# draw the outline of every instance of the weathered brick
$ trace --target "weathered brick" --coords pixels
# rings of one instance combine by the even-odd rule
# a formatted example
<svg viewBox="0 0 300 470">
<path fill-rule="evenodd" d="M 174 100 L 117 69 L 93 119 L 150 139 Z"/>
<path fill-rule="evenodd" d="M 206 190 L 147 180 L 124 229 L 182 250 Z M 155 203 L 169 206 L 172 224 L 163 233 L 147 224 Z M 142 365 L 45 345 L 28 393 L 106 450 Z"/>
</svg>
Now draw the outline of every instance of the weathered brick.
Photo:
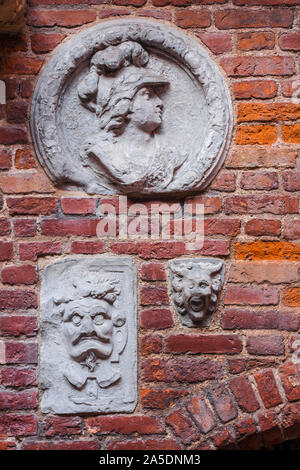
<svg viewBox="0 0 300 470">
<path fill-rule="evenodd" d="M 144 380 L 158 382 L 167 382 L 174 381 L 178 382 L 195 383 L 207 380 L 219 380 L 222 376 L 222 366 L 220 362 L 215 361 L 208 359 L 181 359 L 177 358 L 176 360 L 169 360 L 147 359 L 142 364 Z"/>
<path fill-rule="evenodd" d="M 62 210 L 65 214 L 78 215 L 83 215 L 94 214 L 96 207 L 97 199 L 87 198 L 62 198 L 61 200 L 61 204 Z"/>
<path fill-rule="evenodd" d="M 256 369 L 260 367 L 266 368 L 267 367 L 272 367 L 276 365 L 277 365 L 277 361 L 269 358 L 268 359 L 264 358 L 238 359 L 234 358 L 236 359 L 232 359 L 228 360 L 229 370 L 230 374 L 240 374 L 241 372 L 248 371 Z"/>
<path fill-rule="evenodd" d="M 237 438 L 237 442 L 240 450 L 259 450 L 262 446 L 260 438 L 257 434 L 257 432 L 254 420 L 251 418 L 247 418 L 238 421 L 235 426 Z"/>
<path fill-rule="evenodd" d="M 287 76 L 296 74 L 294 57 L 280 56 L 268 56 L 245 56 L 243 57 L 237 56 L 221 59 L 221 65 L 229 76 L 241 77 L 273 75 L 280 76 Z"/>
<path fill-rule="evenodd" d="M 141 278 L 146 281 L 162 281 L 166 280 L 166 273 L 164 265 L 161 263 L 148 262 L 150 263 L 146 263 L 142 264 L 141 269 Z"/>
<path fill-rule="evenodd" d="M 300 261 L 300 245 L 295 243 L 291 243 L 278 241 L 271 242 L 259 241 L 254 241 L 256 242 L 236 243 L 235 248 L 235 257 L 236 259 L 252 261 L 265 260 L 277 260 Z"/>
<path fill-rule="evenodd" d="M 15 167 L 18 169 L 28 169 L 37 167 L 37 164 L 35 159 L 30 150 L 25 148 L 21 148 L 23 149 L 17 149 L 15 155 Z"/>
<path fill-rule="evenodd" d="M 5 58 L 4 65 L 4 69 L 6 74 L 34 75 L 38 74 L 42 66 L 43 62 L 40 58 L 35 57 L 31 57 L 17 56 L 12 54 Z"/>
<path fill-rule="evenodd" d="M 247 287 L 241 286 L 229 286 L 227 289 L 224 301 L 225 304 L 234 305 L 277 305 L 279 302 L 279 293 L 277 289 L 272 287 L 263 287 L 251 286 Z"/>
<path fill-rule="evenodd" d="M 105 252 L 105 244 L 101 241 L 73 241 L 71 247 L 71 253 L 82 254 L 90 254 L 101 253 Z"/>
<path fill-rule="evenodd" d="M 141 450 L 145 451 L 150 450 L 180 450 L 181 448 L 175 439 L 152 439 L 142 440 L 136 439 L 132 441 L 110 441 L 107 446 L 107 450 L 122 450 L 120 451 L 129 450 Z"/>
<path fill-rule="evenodd" d="M 36 364 L 38 361 L 38 347 L 37 343 L 12 342 L 5 342 L 5 356 L 7 364 Z"/>
<path fill-rule="evenodd" d="M 37 280 L 37 275 L 35 266 L 31 266 L 30 264 L 26 264 L 19 266 L 7 266 L 3 268 L 1 273 L 2 279 L 3 284 L 34 284 Z"/>
<path fill-rule="evenodd" d="M 82 422 L 81 418 L 77 417 L 63 416 L 65 417 L 57 416 L 47 416 L 43 423 L 43 434 L 48 437 L 61 436 L 65 437 L 65 436 L 81 434 L 82 430 Z"/>
<path fill-rule="evenodd" d="M 37 391 L 29 390 L 31 391 L 15 392 L 8 391 L 4 392 L 0 392 L 0 408 L 3 410 L 19 410 L 32 409 L 37 408 L 38 403 L 37 398 Z"/>
<path fill-rule="evenodd" d="M 252 172 L 244 172 L 241 177 L 240 184 L 241 188 L 245 190 L 269 190 L 278 189 L 279 185 L 277 172 Z"/>
<path fill-rule="evenodd" d="M 267 168 L 272 167 L 279 168 L 283 167 L 284 168 L 294 167 L 296 160 L 296 150 L 280 148 L 276 149 L 276 152 L 272 149 L 257 146 L 255 147 L 243 147 L 233 152 L 226 165 L 228 168 L 257 168 L 262 167 Z"/>
<path fill-rule="evenodd" d="M 237 417 L 238 412 L 227 386 L 224 384 L 216 384 L 206 389 L 206 391 L 219 417 L 222 421 L 224 423 L 228 422 Z"/>
<path fill-rule="evenodd" d="M 43 173 L 35 172 L 19 171 L 16 173 L 12 173 L 8 175 L 0 175 L 0 186 L 3 192 L 8 194 L 27 193 L 49 193 L 53 192 L 53 188 L 49 181 Z M 1 135 L 1 129 L 0 132 Z"/>
<path fill-rule="evenodd" d="M 279 371 L 284 390 L 289 401 L 294 401 L 299 400 L 300 396 L 300 384 L 299 386 L 300 372 L 298 366 L 299 365 L 292 362 L 288 362 L 280 366 Z"/>
<path fill-rule="evenodd" d="M 190 391 L 181 389 L 161 388 L 157 389 L 151 388 L 143 388 L 141 391 L 141 397 L 143 408 L 164 409 L 174 406 L 174 402 L 188 395 Z"/>
<path fill-rule="evenodd" d="M 37 380 L 36 371 L 31 369 L 25 369 L 13 367 L 8 367 L 2 369 L 0 373 L 1 382 L 4 386 L 17 387 L 28 387 L 37 384 Z"/>
<path fill-rule="evenodd" d="M 173 428 L 174 432 L 182 441 L 186 445 L 190 444 L 195 441 L 199 439 L 200 435 L 197 429 L 192 421 L 184 411 L 180 410 L 176 410 L 166 417 L 166 423 Z"/>
<path fill-rule="evenodd" d="M 282 137 L 284 142 L 291 143 L 300 143 L 300 124 L 298 123 L 299 124 L 289 125 L 283 125 L 282 128 Z"/>
<path fill-rule="evenodd" d="M 34 83 L 32 82 L 34 81 L 29 78 L 25 78 L 20 80 L 20 92 L 22 97 L 25 98 L 29 98 L 32 96 L 33 92 Z"/>
<path fill-rule="evenodd" d="M 21 261 L 30 260 L 35 261 L 38 257 L 50 255 L 61 254 L 62 250 L 60 242 L 49 242 L 45 241 L 45 242 L 25 242 L 19 244 L 19 256 Z"/>
<path fill-rule="evenodd" d="M 268 195 L 262 194 L 264 195 L 238 196 L 227 196 L 225 203 L 225 213 L 229 215 L 234 213 L 243 214 L 250 214 L 269 213 L 279 215 L 290 213 L 294 214 L 299 212 L 299 202 L 297 197 L 289 196 Z"/>
<path fill-rule="evenodd" d="M 11 229 L 10 220 L 7 218 L 0 218 L 0 236 L 10 235 L 9 234 L 11 233 Z"/>
<path fill-rule="evenodd" d="M 280 235 L 281 231 L 281 220 L 262 219 L 258 219 L 254 218 L 246 222 L 244 229 L 246 234 L 252 236 L 276 236 Z"/>
<path fill-rule="evenodd" d="M 247 350 L 249 354 L 258 355 L 281 355 L 285 353 L 284 337 L 281 335 L 262 335 L 258 336 L 249 336 L 247 340 Z"/>
<path fill-rule="evenodd" d="M 0 415 L 0 435 L 16 437 L 17 436 L 29 436 L 33 435 L 37 433 L 37 417 L 33 415 L 5 414 Z"/>
<path fill-rule="evenodd" d="M 61 219 L 46 219 L 41 222 L 41 228 L 43 235 L 51 236 L 68 237 L 73 235 L 78 236 L 86 236 L 84 237 L 96 236 L 96 229 L 98 220 L 94 219 L 67 219 L 69 220 Z"/>
<path fill-rule="evenodd" d="M 239 234 L 240 232 L 241 221 L 238 219 L 232 219 L 228 218 L 220 219 L 214 219 L 210 218 L 204 220 L 204 235 L 222 235 L 235 236 Z"/>
<path fill-rule="evenodd" d="M 10 77 L 3 80 L 5 81 L 6 89 L 6 99 L 8 100 L 17 98 L 18 95 L 20 90 L 20 82 L 18 78 L 14 77 Z"/>
<path fill-rule="evenodd" d="M 0 144 L 8 145 L 21 144 L 26 144 L 28 141 L 28 139 L 26 131 L 20 128 L 3 126 L 0 126 Z"/>
<path fill-rule="evenodd" d="M 11 153 L 5 150 L 0 150 L 0 170 L 8 170 L 11 168 L 12 164 L 12 158 Z"/>
<path fill-rule="evenodd" d="M 28 309 L 33 308 L 37 308 L 37 297 L 35 293 L 31 291 L 27 290 L 15 289 L 0 289 L 0 310 Z"/>
<path fill-rule="evenodd" d="M 177 10 L 175 13 L 175 22 L 179 27 L 186 28 L 190 28 L 201 27 L 205 28 L 211 26 L 211 20 L 210 11 L 202 9 L 200 10 L 192 9 L 194 10 Z"/>
<path fill-rule="evenodd" d="M 191 213 L 189 214 L 195 215 L 197 210 L 197 205 L 203 204 L 204 208 L 204 214 L 214 214 L 220 212 L 222 208 L 222 200 L 220 197 L 200 196 L 196 196 L 191 198 L 186 199 L 185 204 L 185 210 L 187 214 Z"/>
<path fill-rule="evenodd" d="M 16 450 L 16 443 L 12 441 L 0 441 L 0 450 Z"/>
<path fill-rule="evenodd" d="M 145 286 L 141 288 L 141 304 L 144 305 L 157 305 L 168 304 L 169 302 L 168 295 L 166 287 Z"/>
<path fill-rule="evenodd" d="M 231 266 L 230 275 L 230 282 L 255 282 L 257 283 L 268 282 L 276 284 L 293 282 L 298 281 L 300 277 L 299 270 L 299 264 L 295 262 L 288 262 L 288 261 L 279 263 L 276 261 L 237 261 Z"/>
<path fill-rule="evenodd" d="M 278 422 L 277 415 L 274 413 L 269 411 L 265 411 L 258 415 L 258 423 L 261 435 L 265 446 L 268 447 L 281 443 L 283 439 L 282 433 Z"/>
<path fill-rule="evenodd" d="M 144 434 L 160 434 L 164 432 L 164 430 L 158 419 L 154 417 L 143 415 L 127 416 L 118 415 L 114 416 L 103 416 L 87 418 L 86 421 L 86 425 L 89 433 L 103 435 L 112 433 L 131 434 L 135 433 Z"/>
<path fill-rule="evenodd" d="M 226 52 L 230 52 L 232 49 L 232 40 L 230 34 L 218 32 L 214 33 L 199 33 L 197 34 L 201 40 L 213 53 L 217 54 L 221 54 Z"/>
<path fill-rule="evenodd" d="M 282 176 L 283 176 L 283 185 L 285 190 L 288 191 L 299 191 L 300 189 L 300 171 L 296 171 L 292 170 L 294 171 L 285 171 Z"/>
<path fill-rule="evenodd" d="M 284 225 L 283 234 L 284 238 L 291 240 L 296 240 L 300 238 L 300 220 L 298 219 L 294 219 L 296 220 L 287 220 Z"/>
<path fill-rule="evenodd" d="M 226 429 L 221 429 L 223 430 L 218 431 L 212 435 L 212 438 L 215 444 L 219 449 L 224 450 L 232 450 L 236 449 L 235 439 L 231 433 Z"/>
<path fill-rule="evenodd" d="M 48 52 L 52 50 L 65 38 L 65 34 L 55 33 L 46 34 L 40 33 L 36 33 L 31 36 L 31 46 L 33 51 L 37 53 L 43 53 Z"/>
<path fill-rule="evenodd" d="M 246 126 L 238 127 L 236 131 L 236 136 L 235 140 L 236 144 L 241 145 L 253 145 L 257 144 L 262 145 L 270 145 L 276 142 L 278 137 L 278 128 L 274 125 L 254 125 L 250 126 Z"/>
<path fill-rule="evenodd" d="M 3 336 L 17 336 L 24 335 L 29 337 L 36 335 L 38 329 L 37 320 L 34 316 L 19 316 L 13 315 L 15 316 L 0 316 L 0 331 Z"/>
<path fill-rule="evenodd" d="M 238 107 L 238 122 L 261 121 L 267 122 L 268 121 L 281 121 L 296 120 L 300 118 L 300 105 L 292 103 L 280 102 L 276 103 L 240 103 Z"/>
<path fill-rule="evenodd" d="M 22 100 L 15 100 L 7 103 L 6 108 L 6 110 L 7 122 L 12 123 L 25 123 L 28 118 L 28 104 L 26 101 Z"/>
<path fill-rule="evenodd" d="M 253 98 L 258 99 L 263 99 L 274 98 L 277 94 L 277 85 L 275 81 L 269 80 L 261 81 L 263 80 L 254 80 L 250 81 L 242 81 L 233 83 L 233 88 L 234 94 L 237 99 L 249 99 Z"/>
<path fill-rule="evenodd" d="M 281 424 L 285 434 L 290 441 L 299 437 L 300 427 L 300 406 L 297 402 L 292 404 L 287 404 L 282 410 L 280 416 Z"/>
<path fill-rule="evenodd" d="M 37 224 L 35 219 L 16 219 L 18 220 L 14 220 L 14 233 L 16 237 L 31 237 L 37 234 Z"/>
<path fill-rule="evenodd" d="M 99 450 L 99 442 L 94 440 L 79 440 L 65 441 L 67 440 L 59 441 L 52 441 L 46 440 L 48 441 L 26 441 L 22 443 L 22 450 L 40 451 L 41 450 L 47 451 L 52 450 L 60 451 L 63 450 L 69 450 L 69 451 L 73 450 L 77 451 L 84 450 L 95 450 L 93 451 Z"/>
<path fill-rule="evenodd" d="M 27 45 L 26 35 L 21 33 L 17 34 L 0 33 L 0 40 L 2 48 L 3 49 L 1 49 L 3 53 L 10 53 L 16 51 L 27 51 L 28 48 Z"/>
<path fill-rule="evenodd" d="M 230 383 L 230 387 L 236 399 L 239 406 L 242 410 L 247 412 L 252 413 L 258 410 L 260 406 L 255 396 L 254 392 L 250 383 L 248 379 L 244 377 L 238 377 L 231 380 Z"/>
<path fill-rule="evenodd" d="M 272 370 L 265 370 L 267 371 L 260 372 L 254 375 L 258 390 L 264 404 L 266 408 L 270 408 L 278 405 L 282 403 L 282 398 L 278 389 L 274 375 Z"/>
<path fill-rule="evenodd" d="M 244 33 L 239 33 L 237 37 L 238 43 L 238 49 L 245 51 L 256 50 L 269 49 L 273 49 L 275 45 L 275 36 L 273 32 L 248 32 Z"/>
<path fill-rule="evenodd" d="M 297 331 L 299 328 L 299 324 L 300 318 L 298 314 L 283 312 L 261 311 L 256 311 L 232 309 L 226 309 L 222 316 L 223 329 L 272 329 L 292 331 Z"/>
<path fill-rule="evenodd" d="M 300 287 L 290 287 L 292 288 L 287 288 L 283 290 L 283 294 L 282 298 L 283 304 L 288 306 L 291 307 L 299 307 L 300 305 Z"/>
<path fill-rule="evenodd" d="M 214 428 L 216 424 L 216 420 L 213 412 L 204 399 L 197 396 L 195 396 L 187 402 L 187 408 L 190 413 L 193 417 L 197 424 L 201 432 L 206 433 L 210 432 Z"/>
<path fill-rule="evenodd" d="M 150 308 L 151 309 L 143 310 L 140 314 L 140 327 L 147 329 L 163 329 L 172 327 L 174 324 L 172 316 L 172 312 L 168 309 L 164 309 Z"/>
<path fill-rule="evenodd" d="M 71 27 L 78 26 L 95 21 L 96 17 L 96 11 L 92 9 L 90 10 L 44 10 L 29 10 L 27 17 L 27 24 L 33 26 L 37 27 L 50 26 L 56 26 Z"/>
<path fill-rule="evenodd" d="M 295 31 L 296 32 L 291 32 L 283 34 L 280 35 L 279 40 L 279 45 L 282 50 L 286 50 L 299 51 L 300 49 L 300 33 Z"/>
<path fill-rule="evenodd" d="M 201 353 L 208 354 L 236 354 L 242 351 L 242 343 L 240 338 L 236 335 L 192 335 L 179 334 L 168 336 L 166 340 L 166 352 L 178 354 L 187 353 L 197 354 Z"/>
<path fill-rule="evenodd" d="M 290 10 L 284 9 L 255 10 L 249 9 L 238 10 L 238 15 L 236 9 L 225 9 L 227 10 L 218 11 L 215 16 L 215 24 L 218 29 L 229 29 L 252 28 L 272 27 L 277 28 L 277 27 L 288 28 L 292 26 L 294 18 L 294 12 Z"/>
<path fill-rule="evenodd" d="M 218 174 L 214 180 L 210 185 L 209 188 L 216 191 L 227 192 L 231 192 L 235 191 L 236 187 L 236 173 L 223 171 Z"/>
<path fill-rule="evenodd" d="M 163 346 L 163 341 L 161 337 L 157 335 L 150 335 L 143 338 L 142 337 L 141 348 L 142 354 L 145 355 L 162 352 Z"/>
<path fill-rule="evenodd" d="M 27 196 L 25 197 L 7 197 L 7 203 L 9 210 L 10 215 L 49 215 L 55 213 L 58 205 L 57 198 L 53 197 L 34 197 Z"/>
<path fill-rule="evenodd" d="M 7 241 L 0 241 L 0 261 L 8 261 L 12 259 L 14 254 L 13 242 Z"/>
</svg>

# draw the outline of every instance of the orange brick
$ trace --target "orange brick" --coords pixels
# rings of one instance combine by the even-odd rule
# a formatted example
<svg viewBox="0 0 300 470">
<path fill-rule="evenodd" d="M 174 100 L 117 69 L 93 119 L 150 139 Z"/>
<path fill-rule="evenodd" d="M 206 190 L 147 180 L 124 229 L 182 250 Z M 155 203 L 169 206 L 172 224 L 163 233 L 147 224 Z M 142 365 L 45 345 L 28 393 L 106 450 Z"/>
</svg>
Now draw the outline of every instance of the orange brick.
<svg viewBox="0 0 300 470">
<path fill-rule="evenodd" d="M 300 244 L 285 242 L 281 241 L 281 242 L 256 241 L 254 242 L 243 243 L 239 242 L 235 244 L 235 258 L 237 259 L 253 261 L 260 260 L 279 260 L 300 261 Z"/>
<path fill-rule="evenodd" d="M 284 305 L 292 307 L 300 307 L 300 287 L 297 287 L 293 288 L 288 288 L 283 291 L 283 301 Z"/>
<path fill-rule="evenodd" d="M 300 104 L 286 103 L 275 103 L 271 104 L 259 103 L 240 103 L 238 107 L 238 122 L 257 121 L 292 120 L 296 120 L 300 118 Z M 299 132 L 300 134 L 300 127 Z"/>
<path fill-rule="evenodd" d="M 286 125 L 282 127 L 282 137 L 285 142 L 292 143 L 300 143 L 300 123 L 293 125 Z"/>
<path fill-rule="evenodd" d="M 252 126 L 245 126 L 237 128 L 236 139 L 236 143 L 239 145 L 252 145 L 256 144 L 265 145 L 270 145 L 276 142 L 278 135 L 278 131 L 276 125 L 256 125 Z"/>
<path fill-rule="evenodd" d="M 46 193 L 53 192 L 53 189 L 50 183 L 46 177 L 43 173 L 33 172 L 28 173 L 19 171 L 19 172 L 14 174 L 4 175 L 0 175 L 0 187 L 4 193 L 31 193 L 29 192 Z"/>
</svg>

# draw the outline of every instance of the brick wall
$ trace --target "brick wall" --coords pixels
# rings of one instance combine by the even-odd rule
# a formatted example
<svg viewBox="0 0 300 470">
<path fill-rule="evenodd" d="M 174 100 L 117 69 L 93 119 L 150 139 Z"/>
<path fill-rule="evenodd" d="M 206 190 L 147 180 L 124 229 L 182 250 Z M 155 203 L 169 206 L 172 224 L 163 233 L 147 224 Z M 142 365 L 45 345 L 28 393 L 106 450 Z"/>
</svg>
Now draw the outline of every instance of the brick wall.
<svg viewBox="0 0 300 470">
<path fill-rule="evenodd" d="M 27 25 L 20 36 L 1 35 L 1 78 L 6 82 L 7 104 L 0 107 L 0 185 L 1 189 L 0 244 L 1 275 L 0 304 L 0 449 L 204 449 L 227 448 L 255 449 L 300 437 L 300 373 L 291 360 L 293 338 L 298 338 L 300 315 L 300 218 L 299 211 L 300 165 L 298 152 L 300 139 L 300 106 L 295 98 L 300 64 L 300 0 L 28 0 Z M 30 99 L 39 72 L 57 45 L 66 38 L 96 23 L 120 16 L 151 17 L 176 25 L 199 40 L 223 69 L 232 95 L 235 119 L 233 140 L 224 167 L 204 194 L 192 198 L 205 204 L 205 243 L 203 249 L 193 254 L 222 257 L 226 263 L 226 282 L 221 294 L 219 307 L 209 328 L 191 330 L 181 326 L 169 301 L 166 265 L 168 259 L 187 255 L 185 242 L 121 241 L 108 238 L 99 240 L 96 235 L 100 198 L 57 190 L 44 173 L 33 150 L 28 124 Z M 100 253 L 125 254 L 135 259 L 139 270 L 138 405 L 133 415 L 53 416 L 41 414 L 39 408 L 38 361 L 39 341 L 39 291 L 43 266 L 69 254 L 83 255 Z M 117 203 L 117 198 L 106 199 Z"/>
</svg>

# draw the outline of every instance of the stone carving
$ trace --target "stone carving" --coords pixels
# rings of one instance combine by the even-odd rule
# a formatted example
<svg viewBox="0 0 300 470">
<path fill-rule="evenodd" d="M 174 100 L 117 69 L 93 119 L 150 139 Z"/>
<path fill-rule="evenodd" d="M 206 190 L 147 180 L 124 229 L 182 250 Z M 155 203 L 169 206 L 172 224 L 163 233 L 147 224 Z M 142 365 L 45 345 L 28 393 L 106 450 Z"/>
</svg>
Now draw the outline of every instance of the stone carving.
<svg viewBox="0 0 300 470">
<path fill-rule="evenodd" d="M 229 143 L 232 125 L 232 112 L 228 89 L 220 71 L 205 51 L 198 43 L 175 28 L 153 21 L 131 19 L 105 22 L 83 32 L 61 45 L 40 76 L 32 101 L 31 124 L 33 139 L 38 156 L 46 171 L 56 184 L 64 189 L 85 189 L 88 193 L 111 194 L 127 194 L 135 196 L 162 194 L 169 195 L 199 190 L 208 185 L 222 165 Z"/>
<path fill-rule="evenodd" d="M 190 259 L 170 260 L 169 265 L 172 294 L 175 309 L 181 322 L 188 327 L 205 326 L 209 324 L 212 314 L 217 308 L 217 295 L 222 288 L 224 281 L 225 263 L 219 259 L 199 258 L 197 259 Z"/>
<path fill-rule="evenodd" d="M 46 268 L 41 293 L 41 334 L 42 338 L 41 357 L 41 381 L 44 392 L 42 403 L 42 412 L 70 413 L 89 412 L 129 412 L 134 410 L 136 403 L 136 305 L 135 268 L 131 261 L 125 258 L 78 258 L 55 263 Z"/>
</svg>

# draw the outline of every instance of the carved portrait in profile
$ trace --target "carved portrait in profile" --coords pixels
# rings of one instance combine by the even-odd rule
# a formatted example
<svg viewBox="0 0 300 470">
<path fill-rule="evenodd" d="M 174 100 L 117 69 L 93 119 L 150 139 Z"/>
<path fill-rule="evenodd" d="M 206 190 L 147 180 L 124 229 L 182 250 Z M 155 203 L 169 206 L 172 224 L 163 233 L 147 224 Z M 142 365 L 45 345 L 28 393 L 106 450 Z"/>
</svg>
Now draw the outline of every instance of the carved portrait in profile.
<svg viewBox="0 0 300 470">
<path fill-rule="evenodd" d="M 188 327 L 206 326 L 210 322 L 212 313 L 217 309 L 218 294 L 222 288 L 224 281 L 225 264 L 221 259 L 198 258 L 193 259 L 173 260 L 169 262 L 169 266 L 171 281 L 172 296 L 176 312 L 181 322 Z"/>
<path fill-rule="evenodd" d="M 113 266 L 109 268 L 105 260 L 93 261 L 80 259 L 76 264 L 73 260 L 57 263 L 48 267 L 42 290 L 43 299 L 42 308 L 42 341 L 41 364 L 42 383 L 45 390 L 42 405 L 43 411 L 55 411 L 59 413 L 71 412 L 108 411 L 129 411 L 135 403 L 135 379 L 129 375 L 134 373 L 135 355 L 135 331 L 128 330 L 134 326 L 134 300 L 130 300 L 125 310 L 123 302 L 126 297 L 126 281 L 121 279 L 131 272 L 130 262 L 126 261 L 112 262 Z M 65 275 L 64 287 L 51 292 L 49 290 L 53 284 L 55 275 L 57 284 Z M 131 363 L 133 370 L 128 374 L 126 370 L 126 363 Z M 133 383 L 128 383 L 130 377 Z"/>
<path fill-rule="evenodd" d="M 64 189 L 83 190 L 92 194 L 126 194 L 137 196 L 170 195 L 196 191 L 207 186 L 222 166 L 229 144 L 232 126 L 232 113 L 229 92 L 221 72 L 201 45 L 178 29 L 162 23 L 148 20 L 124 19 L 101 23 L 80 33 L 61 45 L 45 67 L 39 79 L 33 96 L 31 112 L 31 126 L 34 145 L 41 163 L 56 185 Z"/>
</svg>

